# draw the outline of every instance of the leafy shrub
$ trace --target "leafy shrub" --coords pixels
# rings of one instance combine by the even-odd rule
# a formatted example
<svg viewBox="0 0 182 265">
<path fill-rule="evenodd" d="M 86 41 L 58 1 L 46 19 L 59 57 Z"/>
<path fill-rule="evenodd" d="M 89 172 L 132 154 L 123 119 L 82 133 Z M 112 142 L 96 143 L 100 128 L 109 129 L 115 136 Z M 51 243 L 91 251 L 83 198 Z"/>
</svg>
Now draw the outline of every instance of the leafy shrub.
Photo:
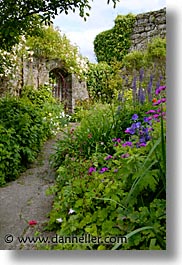
<svg viewBox="0 0 182 265">
<path fill-rule="evenodd" d="M 139 51 L 135 50 L 137 51 L 133 51 L 125 55 L 122 61 L 123 67 L 126 67 L 127 71 L 130 71 L 134 69 L 138 71 L 145 66 L 146 63 L 144 53 L 145 52 Z"/>
<path fill-rule="evenodd" d="M 97 59 L 98 62 L 107 62 L 109 65 L 113 60 L 120 61 L 121 61 L 124 55 L 127 54 L 129 49 L 131 45 L 131 42 L 130 37 L 133 30 L 133 26 L 135 21 L 135 16 L 131 14 L 129 14 L 124 16 L 119 14 L 115 20 L 115 25 L 112 29 L 102 32 L 96 36 L 95 40 L 94 41 L 94 49 Z"/>
<path fill-rule="evenodd" d="M 29 163 L 33 162 L 37 155 L 44 141 L 58 130 L 67 123 L 68 119 L 64 113 L 62 105 L 54 103 L 54 105 L 51 96 L 45 96 L 47 92 L 43 90 L 44 91 L 33 91 L 26 96 L 19 98 L 8 96 L 0 99 L 0 124 L 1 136 L 0 141 L 1 151 L 0 155 L 1 185 L 8 181 L 15 179 L 21 171 L 25 169 Z"/>
<path fill-rule="evenodd" d="M 1 134 L 0 141 L 0 186 L 1 186 L 6 183 L 6 181 L 15 179 L 18 175 L 20 171 L 21 167 L 21 157 L 20 152 L 21 150 L 19 145 L 16 140 L 16 133 L 14 129 L 12 128 L 9 129 L 5 128 L 1 123 L 0 126 L 0 136 Z"/>
</svg>

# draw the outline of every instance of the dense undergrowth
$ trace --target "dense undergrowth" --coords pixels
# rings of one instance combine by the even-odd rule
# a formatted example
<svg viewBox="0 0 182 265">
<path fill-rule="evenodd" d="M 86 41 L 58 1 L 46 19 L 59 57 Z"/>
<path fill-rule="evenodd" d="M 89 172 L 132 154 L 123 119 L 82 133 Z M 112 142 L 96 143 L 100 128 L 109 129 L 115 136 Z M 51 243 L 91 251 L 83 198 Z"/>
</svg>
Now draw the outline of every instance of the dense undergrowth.
<svg viewBox="0 0 182 265">
<path fill-rule="evenodd" d="M 16 179 L 21 172 L 26 169 L 28 165 L 34 161 L 41 147 L 45 140 L 54 135 L 59 128 L 65 125 L 68 120 L 63 111 L 63 106 L 56 101 L 47 87 L 43 87 L 37 91 L 31 87 L 28 87 L 23 90 L 21 98 L 12 96 L 6 96 L 0 99 L 0 155 L 0 185 L 2 185 L 9 181 Z"/>
<path fill-rule="evenodd" d="M 47 229 L 54 230 L 60 238 L 66 236 L 82 236 L 88 234 L 93 237 L 101 237 L 104 241 L 104 237 L 122 236 L 127 238 L 127 243 L 109 244 L 102 243 L 98 244 L 61 244 L 44 247 L 50 249 L 86 249 L 105 250 L 118 249 L 157 250 L 166 248 L 165 219 L 166 219 L 165 208 L 166 169 L 165 150 L 165 86 L 159 86 L 155 91 L 153 102 L 147 102 L 134 108 L 129 100 L 118 109 L 117 104 L 96 104 L 87 111 L 83 117 L 83 109 L 81 113 L 82 118 L 80 125 L 75 129 L 71 129 L 64 139 L 58 142 L 57 151 L 53 158 L 53 163 L 57 171 L 57 178 L 56 185 L 49 190 L 56 195 L 53 208 L 50 214 L 50 220 Z"/>
</svg>

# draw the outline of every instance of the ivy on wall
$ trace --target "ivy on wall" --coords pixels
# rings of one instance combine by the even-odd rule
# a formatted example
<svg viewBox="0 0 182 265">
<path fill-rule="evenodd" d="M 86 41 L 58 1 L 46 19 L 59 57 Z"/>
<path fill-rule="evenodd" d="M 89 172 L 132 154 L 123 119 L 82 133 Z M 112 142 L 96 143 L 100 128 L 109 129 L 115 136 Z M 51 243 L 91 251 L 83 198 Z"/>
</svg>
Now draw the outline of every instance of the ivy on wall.
<svg viewBox="0 0 182 265">
<path fill-rule="evenodd" d="M 97 59 L 98 62 L 106 61 L 109 65 L 113 60 L 117 61 L 121 61 L 124 55 L 126 55 L 131 45 L 131 42 L 130 37 L 132 33 L 135 20 L 135 16 L 133 14 L 130 14 L 126 15 L 118 15 L 116 19 L 115 20 L 115 25 L 112 29 L 102 32 L 96 36 L 95 40 L 94 41 L 94 49 Z"/>
</svg>

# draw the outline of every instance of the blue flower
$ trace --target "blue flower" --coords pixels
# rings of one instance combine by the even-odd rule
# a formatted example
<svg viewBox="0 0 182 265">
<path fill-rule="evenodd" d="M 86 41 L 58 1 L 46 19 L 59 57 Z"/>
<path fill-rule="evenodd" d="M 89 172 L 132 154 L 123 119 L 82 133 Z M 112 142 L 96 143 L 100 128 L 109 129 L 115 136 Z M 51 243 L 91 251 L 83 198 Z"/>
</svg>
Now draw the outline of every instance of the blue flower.
<svg viewBox="0 0 182 265">
<path fill-rule="evenodd" d="M 141 122 L 137 122 L 136 124 L 136 128 L 139 129 L 141 125 Z"/>
<path fill-rule="evenodd" d="M 132 117 L 132 121 L 133 119 L 134 121 L 138 119 L 138 115 L 136 114 L 135 113 Z"/>
</svg>

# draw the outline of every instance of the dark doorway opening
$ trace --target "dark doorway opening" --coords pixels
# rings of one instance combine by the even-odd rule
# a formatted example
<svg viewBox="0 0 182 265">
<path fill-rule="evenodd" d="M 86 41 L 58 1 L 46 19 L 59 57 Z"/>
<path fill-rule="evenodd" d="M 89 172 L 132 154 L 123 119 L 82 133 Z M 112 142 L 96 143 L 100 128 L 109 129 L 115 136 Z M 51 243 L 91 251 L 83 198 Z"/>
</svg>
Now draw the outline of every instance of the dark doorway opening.
<svg viewBox="0 0 182 265">
<path fill-rule="evenodd" d="M 68 113 L 72 112 L 72 96 L 71 77 L 69 73 L 68 73 L 63 69 L 58 68 L 54 68 L 54 69 L 50 71 L 49 76 L 49 81 L 52 87 L 52 93 L 54 97 L 61 101 L 64 105 L 64 109 L 66 113 Z"/>
</svg>

